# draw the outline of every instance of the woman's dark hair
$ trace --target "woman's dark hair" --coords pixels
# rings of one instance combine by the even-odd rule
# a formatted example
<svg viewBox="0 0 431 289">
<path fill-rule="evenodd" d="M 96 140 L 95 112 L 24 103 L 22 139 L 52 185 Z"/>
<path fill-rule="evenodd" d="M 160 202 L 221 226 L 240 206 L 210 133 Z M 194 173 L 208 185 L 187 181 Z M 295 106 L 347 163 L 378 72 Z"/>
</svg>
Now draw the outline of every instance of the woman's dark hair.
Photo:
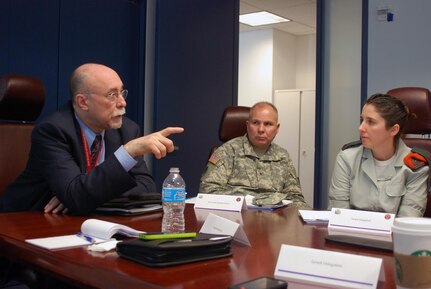
<svg viewBox="0 0 431 289">
<path fill-rule="evenodd" d="M 398 133 L 395 137 L 396 142 L 399 139 L 403 132 L 406 123 L 408 119 L 411 114 L 407 106 L 405 106 L 403 102 L 395 97 L 385 94 L 378 93 L 373 95 L 366 100 L 365 104 L 373 105 L 377 111 L 385 120 L 386 124 L 386 128 L 390 128 L 396 124 L 400 125 L 400 129 Z"/>
</svg>

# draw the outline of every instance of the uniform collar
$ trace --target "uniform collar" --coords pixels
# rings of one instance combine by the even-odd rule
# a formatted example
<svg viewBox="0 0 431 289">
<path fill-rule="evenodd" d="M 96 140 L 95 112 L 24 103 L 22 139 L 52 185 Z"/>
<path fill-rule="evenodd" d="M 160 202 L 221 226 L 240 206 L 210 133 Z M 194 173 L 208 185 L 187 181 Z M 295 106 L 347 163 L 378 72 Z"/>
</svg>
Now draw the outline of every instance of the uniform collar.
<svg viewBox="0 0 431 289">
<path fill-rule="evenodd" d="M 383 173 L 381 177 L 385 179 L 390 180 L 396 173 L 397 168 L 401 168 L 404 164 L 404 156 L 408 153 L 409 149 L 401 139 L 398 142 L 397 147 L 395 153 L 395 157 L 393 165 L 387 166 Z M 364 160 L 362 166 L 363 171 L 374 181 L 377 186 L 377 181 L 376 177 L 375 172 L 374 160 L 370 149 L 363 148 L 363 158 Z"/>
<path fill-rule="evenodd" d="M 245 134 L 245 135 L 241 137 L 243 144 L 244 151 L 244 155 L 251 156 L 252 156 L 261 160 L 278 160 L 281 158 L 274 152 L 275 146 L 271 143 L 270 145 L 265 153 L 260 157 L 255 152 L 253 147 L 248 138 L 247 134 Z"/>
<path fill-rule="evenodd" d="M 404 164 L 404 158 L 407 153 L 408 153 L 409 149 L 405 143 L 400 139 L 399 139 L 395 153 L 395 158 L 394 163 L 393 163 L 395 167 L 402 167 Z M 372 153 L 370 149 L 364 147 L 363 150 L 363 158 L 373 161 L 373 157 Z"/>
</svg>

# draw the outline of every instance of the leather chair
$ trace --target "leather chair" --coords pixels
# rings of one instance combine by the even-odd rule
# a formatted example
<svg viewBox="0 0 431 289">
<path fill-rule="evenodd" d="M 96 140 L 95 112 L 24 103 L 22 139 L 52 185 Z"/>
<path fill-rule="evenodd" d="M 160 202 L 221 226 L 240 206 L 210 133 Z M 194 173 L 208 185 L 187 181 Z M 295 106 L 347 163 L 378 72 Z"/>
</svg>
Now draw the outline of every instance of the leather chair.
<svg viewBox="0 0 431 289">
<path fill-rule="evenodd" d="M 21 75 L 8 74 L 0 77 L 0 177 L 0 195 L 4 192 L 5 188 L 23 171 L 27 162 L 31 144 L 31 132 L 34 126 L 34 123 L 40 114 L 44 104 L 45 98 L 45 92 L 43 84 L 40 80 L 34 77 Z"/>
<path fill-rule="evenodd" d="M 249 116 L 250 107 L 240 106 L 229 106 L 225 108 L 222 116 L 219 128 L 219 141 L 226 142 L 232 139 L 243 135 L 247 132 L 246 121 L 248 120 Z M 218 148 L 215 145 L 210 152 L 210 156 Z"/>
<path fill-rule="evenodd" d="M 246 122 L 249 117 L 250 107 L 240 106 L 230 106 L 225 108 L 221 121 L 219 129 L 219 138 L 221 142 L 226 142 L 236 137 L 244 135 L 247 131 Z"/>
<path fill-rule="evenodd" d="M 0 76 L 0 186 L 0 197 L 8 185 L 15 180 L 18 175 L 22 172 L 26 165 L 31 145 L 31 134 L 34 124 L 40 113 L 43 107 L 45 99 L 45 92 L 43 84 L 39 79 L 29 76 L 10 74 Z M 6 259 L 0 258 L 0 288 L 4 285 L 16 284 L 16 280 L 27 285 L 31 288 L 41 288 L 39 275 L 31 269 L 22 266 L 14 263 Z"/>
<path fill-rule="evenodd" d="M 431 93 L 427 88 L 417 87 L 401 87 L 390 90 L 386 93 L 401 100 L 409 108 L 410 112 L 415 114 L 417 117 L 410 117 L 405 127 L 404 132 L 405 136 L 403 138 L 404 142 L 410 147 L 417 147 L 426 150 L 431 153 Z M 424 216 L 427 217 L 431 217 L 431 193 L 429 190 L 428 195 L 427 207 Z"/>
</svg>

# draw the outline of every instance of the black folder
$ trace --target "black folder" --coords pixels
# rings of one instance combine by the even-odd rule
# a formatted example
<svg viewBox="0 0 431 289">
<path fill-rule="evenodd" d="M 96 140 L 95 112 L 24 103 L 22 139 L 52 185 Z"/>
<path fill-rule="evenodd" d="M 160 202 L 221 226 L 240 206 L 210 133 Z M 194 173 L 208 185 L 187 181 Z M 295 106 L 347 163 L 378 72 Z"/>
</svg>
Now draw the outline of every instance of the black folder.
<svg viewBox="0 0 431 289">
<path fill-rule="evenodd" d="M 207 234 L 199 233 L 195 238 L 181 239 L 172 239 L 150 240 L 135 239 L 119 242 L 117 245 L 117 252 L 119 256 L 151 267 L 160 267 L 176 265 L 219 258 L 232 256 L 231 248 L 232 236 Z"/>
<path fill-rule="evenodd" d="M 155 193 L 144 193 L 146 194 L 124 197 L 117 198 L 109 201 L 96 208 L 96 213 L 102 214 L 115 215 L 137 215 L 162 210 L 161 199 L 161 194 Z"/>
</svg>

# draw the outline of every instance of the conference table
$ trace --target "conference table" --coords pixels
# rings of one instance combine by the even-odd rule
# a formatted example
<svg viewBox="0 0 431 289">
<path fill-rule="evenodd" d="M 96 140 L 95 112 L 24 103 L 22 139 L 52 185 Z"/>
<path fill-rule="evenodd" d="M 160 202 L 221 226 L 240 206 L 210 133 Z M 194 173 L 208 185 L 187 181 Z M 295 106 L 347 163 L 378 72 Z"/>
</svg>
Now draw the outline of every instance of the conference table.
<svg viewBox="0 0 431 289">
<path fill-rule="evenodd" d="M 115 250 L 107 252 L 89 252 L 86 247 L 77 247 L 58 250 L 49 250 L 29 244 L 24 240 L 29 239 L 73 234 L 79 231 L 81 225 L 86 219 L 95 218 L 126 225 L 138 230 L 150 232 L 161 231 L 162 211 L 136 216 L 108 216 L 104 215 L 78 216 L 47 214 L 32 212 L 4 213 L 0 214 L 0 255 L 16 262 L 21 263 L 80 288 L 125 288 L 218 289 L 227 288 L 232 285 L 263 276 L 273 277 L 281 246 L 285 244 L 381 258 L 384 266 L 385 282 L 379 282 L 378 288 L 383 289 L 395 288 L 393 257 L 391 252 L 368 249 L 324 241 L 328 233 L 327 226 L 323 224 L 313 225 L 304 223 L 298 213 L 298 209 L 294 207 L 284 207 L 273 211 L 263 210 L 245 210 L 233 216 L 240 223 L 251 244 L 251 248 L 233 241 L 231 250 L 234 256 L 217 259 L 161 268 L 148 267 L 118 256 Z M 186 231 L 199 231 L 209 210 L 194 209 L 192 204 L 187 204 L 185 211 Z M 318 286 L 305 286 L 289 282 L 289 288 L 318 288 Z"/>
</svg>

